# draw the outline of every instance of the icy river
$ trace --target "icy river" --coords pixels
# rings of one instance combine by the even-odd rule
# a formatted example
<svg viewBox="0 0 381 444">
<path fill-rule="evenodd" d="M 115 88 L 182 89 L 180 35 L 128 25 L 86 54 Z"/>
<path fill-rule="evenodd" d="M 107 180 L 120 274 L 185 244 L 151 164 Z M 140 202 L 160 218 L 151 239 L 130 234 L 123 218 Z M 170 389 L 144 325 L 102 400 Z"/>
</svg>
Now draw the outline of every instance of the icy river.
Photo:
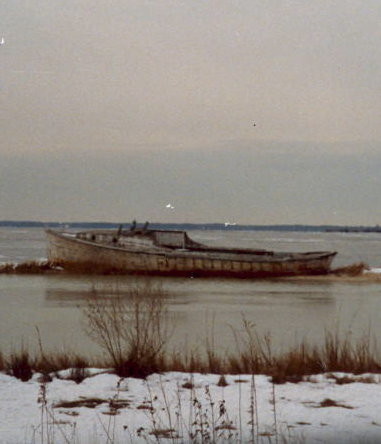
<svg viewBox="0 0 381 444">
<path fill-rule="evenodd" d="M 260 335 L 269 334 L 276 350 L 284 350 L 305 338 L 309 343 L 318 343 L 323 339 L 325 330 L 334 331 L 339 330 L 358 338 L 370 331 L 377 337 L 381 337 L 381 283 L 370 279 L 333 280 L 328 278 L 293 280 L 276 279 L 265 280 L 164 278 L 151 278 L 168 292 L 167 301 L 169 317 L 174 326 L 172 346 L 178 349 L 188 349 L 197 347 L 202 352 L 205 345 L 205 338 L 213 339 L 215 348 L 222 352 L 236 348 L 236 341 L 232 332 L 241 330 L 243 316 L 254 324 Z M 45 348 L 52 350 L 70 350 L 83 354 L 93 354 L 99 351 L 85 334 L 82 309 L 87 296 L 95 289 L 105 292 L 126 289 L 136 278 L 125 276 L 86 276 L 57 274 L 35 275 L 4 275 L 0 276 L 0 350 L 6 353 L 24 346 L 31 348 L 37 347 L 37 327 Z M 381 233 L 355 233 L 228 231 L 192 231 L 188 234 L 197 241 L 213 245 L 263 248 L 283 251 L 336 250 L 338 254 L 333 263 L 333 268 L 360 262 L 366 263 L 375 271 L 381 268 Z M 21 262 L 29 260 L 38 260 L 46 257 L 46 241 L 43 229 L 0 228 L 0 262 Z"/>
</svg>

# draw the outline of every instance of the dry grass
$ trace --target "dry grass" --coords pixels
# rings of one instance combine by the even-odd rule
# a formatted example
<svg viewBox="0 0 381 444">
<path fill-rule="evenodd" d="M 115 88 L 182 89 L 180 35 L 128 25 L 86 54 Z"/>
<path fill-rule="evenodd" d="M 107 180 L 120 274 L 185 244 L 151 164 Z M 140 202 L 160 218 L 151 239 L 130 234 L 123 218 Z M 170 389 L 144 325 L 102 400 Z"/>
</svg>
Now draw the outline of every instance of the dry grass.
<svg viewBox="0 0 381 444">
<path fill-rule="evenodd" d="M 217 386 L 221 387 L 225 387 L 229 385 L 226 380 L 226 377 L 223 375 L 221 375 L 217 383 Z"/>
<path fill-rule="evenodd" d="M 287 352 L 276 356 L 272 353 L 269 336 L 259 337 L 255 332 L 255 328 L 245 321 L 246 337 L 240 339 L 240 343 L 245 345 L 236 354 L 229 356 L 228 365 L 225 373 L 241 373 L 256 374 L 261 373 L 271 375 L 274 383 L 299 382 L 307 375 L 329 372 L 350 372 L 355 374 L 368 373 L 377 373 L 381 371 L 381 362 L 375 341 L 372 342 L 369 334 L 354 342 L 349 334 L 341 335 L 337 332 L 333 333 L 326 331 L 323 345 L 313 347 L 304 342 L 296 346 Z"/>
<path fill-rule="evenodd" d="M 0 371 L 4 371 L 6 367 L 6 365 L 4 357 L 2 352 L 0 352 Z"/>
<path fill-rule="evenodd" d="M 328 374 L 327 377 L 328 377 L 335 380 L 336 384 L 341 385 L 355 383 L 359 383 L 371 384 L 378 383 L 381 381 L 374 375 L 363 375 L 365 376 L 360 375 L 354 376 L 348 375 L 342 376 L 338 376 L 334 374 Z"/>
<path fill-rule="evenodd" d="M 353 407 L 338 402 L 329 398 L 327 398 L 322 401 L 319 404 L 316 408 L 336 407 L 339 407 L 349 409 L 353 409 Z"/>
<path fill-rule="evenodd" d="M 117 289 L 111 289 L 106 297 L 104 291 L 98 292 L 94 290 L 83 311 L 86 332 L 106 353 L 107 358 L 102 362 L 95 359 L 86 359 L 71 352 L 45 353 L 38 329 L 37 329 L 39 353 L 33 357 L 24 349 L 7 357 L 0 354 L 0 368 L 23 380 L 29 380 L 34 370 L 47 376 L 60 370 L 69 368 L 73 369 L 69 377 L 79 383 L 88 376 L 85 368 L 92 367 L 114 368 L 116 373 L 122 377 L 130 376 L 144 378 L 151 373 L 173 371 L 224 374 L 264 374 L 272 376 L 273 383 L 298 382 L 310 375 L 331 372 L 348 372 L 356 374 L 381 372 L 381 360 L 376 344 L 369 333 L 355 342 L 349 333 L 345 335 L 326 331 L 323 346 L 311 346 L 304 341 L 282 354 L 274 354 L 270 335 L 259 335 L 253 323 L 243 317 L 240 331 L 231 329 L 236 345 L 235 350 L 224 355 L 218 354 L 215 350 L 213 337 L 206 337 L 204 354 L 197 350 L 184 350 L 171 353 L 167 351 L 167 343 L 171 332 L 165 300 L 166 292 L 151 283 L 144 282 L 130 286 L 124 293 Z"/>
<path fill-rule="evenodd" d="M 52 373 L 56 373 L 61 370 L 66 369 L 71 369 L 70 375 L 66 378 L 72 380 L 78 383 L 82 382 L 88 375 L 87 367 L 94 363 L 85 358 L 78 355 L 78 354 L 67 351 L 66 352 L 62 351 L 59 353 L 47 353 L 44 349 L 40 332 L 38 327 L 36 327 L 39 349 L 39 355 L 34 360 L 34 370 L 41 373 L 46 377 Z"/>
<path fill-rule="evenodd" d="M 94 408 L 101 404 L 109 402 L 107 401 L 109 400 L 98 398 L 84 398 L 86 399 L 82 399 L 71 401 L 62 401 L 58 402 L 53 405 L 53 408 L 70 408 L 68 409 L 75 408 L 83 407 L 90 408 Z"/>
<path fill-rule="evenodd" d="M 166 368 L 165 349 L 170 333 L 166 320 L 167 310 L 165 303 L 165 293 L 162 288 L 147 281 L 143 283 L 132 285 L 122 294 L 117 288 L 108 299 L 100 298 L 94 290 L 83 311 L 86 325 L 86 331 L 90 338 L 96 342 L 108 355 L 118 375 L 123 376 L 143 377 Z"/>
<path fill-rule="evenodd" d="M 214 355 L 212 363 L 208 355 L 204 355 L 192 353 L 176 354 L 165 357 L 165 350 L 160 347 L 154 354 L 149 347 L 146 355 L 142 354 L 143 349 L 138 351 L 134 348 L 126 348 L 126 356 L 121 352 L 120 361 L 115 361 L 110 355 L 108 360 L 101 362 L 96 359 L 85 359 L 75 354 L 62 352 L 40 356 L 32 356 L 24 349 L 6 356 L 0 355 L 0 367 L 8 373 L 24 381 L 30 379 L 34 371 L 47 375 L 69 368 L 73 369 L 67 378 L 80 382 L 88 376 L 86 368 L 91 367 L 114 368 L 116 373 L 121 376 L 145 377 L 154 372 L 179 371 L 193 373 L 238 374 L 265 374 L 271 376 L 274 383 L 297 382 L 304 380 L 310 375 L 325 373 L 344 372 L 356 375 L 367 373 L 381 373 L 381 361 L 375 345 L 371 343 L 368 337 L 361 339 L 354 343 L 350 342 L 349 336 L 343 338 L 338 335 L 327 332 L 323 346 L 310 346 L 304 342 L 285 353 L 277 355 L 272 354 L 268 339 L 257 336 L 250 336 L 255 343 L 247 342 L 244 347 L 226 356 Z M 344 378 L 334 377 L 339 385 L 354 382 L 362 382 L 366 383 L 375 382 L 372 378 Z M 258 341 L 262 342 L 262 346 L 258 346 Z"/>
<path fill-rule="evenodd" d="M 19 352 L 12 352 L 9 357 L 9 358 L 5 360 L 5 366 L 6 372 L 10 375 L 15 377 L 23 381 L 27 381 L 31 378 L 33 374 L 34 362 L 31 358 L 28 351 L 22 348 Z"/>
<path fill-rule="evenodd" d="M 365 335 L 355 342 L 350 333 L 345 334 L 333 333 L 326 331 L 324 341 L 321 346 L 312 346 L 304 341 L 282 354 L 275 354 L 272 349 L 270 335 L 259 336 L 253 324 L 244 318 L 242 333 L 232 330 L 236 343 L 235 351 L 225 355 L 218 355 L 208 348 L 205 356 L 195 352 L 186 353 L 182 355 L 176 354 L 174 361 L 168 360 L 165 370 L 191 372 L 225 374 L 266 374 L 272 376 L 273 383 L 298 382 L 304 380 L 306 376 L 328 372 L 348 372 L 356 374 L 381 372 L 381 361 L 376 342 L 371 340 L 370 334 Z M 205 342 L 210 345 L 210 340 Z"/>
<path fill-rule="evenodd" d="M 106 366 L 104 362 L 101 366 L 99 361 L 97 362 L 91 361 L 72 353 L 65 352 L 46 354 L 44 356 L 32 355 L 24 348 L 16 352 L 12 352 L 8 357 L 0 353 L 0 370 L 4 370 L 6 373 L 24 381 L 30 380 L 34 372 L 42 373 L 46 382 L 51 380 L 50 374 L 57 374 L 58 371 L 67 369 L 71 370 L 66 379 L 72 380 L 78 383 L 82 382 L 88 375 L 87 368 L 96 364 L 100 367 Z"/>
<path fill-rule="evenodd" d="M 73 368 L 80 369 L 84 369 L 89 367 L 94 361 L 90 362 L 90 360 L 71 352 L 63 352 L 58 352 L 45 354 L 41 356 L 36 357 L 34 361 L 34 366 L 35 370 L 43 374 L 54 373 L 60 370 L 65 369 Z"/>
</svg>

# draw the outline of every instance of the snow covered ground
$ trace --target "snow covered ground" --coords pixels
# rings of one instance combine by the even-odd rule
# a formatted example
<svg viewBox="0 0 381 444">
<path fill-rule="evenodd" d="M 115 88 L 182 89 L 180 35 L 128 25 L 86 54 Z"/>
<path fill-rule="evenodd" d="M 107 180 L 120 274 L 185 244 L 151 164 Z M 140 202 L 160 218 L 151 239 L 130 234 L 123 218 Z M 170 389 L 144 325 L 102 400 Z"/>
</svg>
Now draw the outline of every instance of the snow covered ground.
<svg viewBox="0 0 381 444">
<path fill-rule="evenodd" d="M 89 369 L 90 376 L 78 384 L 67 378 L 71 371 L 63 371 L 49 383 L 41 384 L 41 375 L 36 374 L 27 383 L 0 372 L 0 443 L 73 443 L 80 444 L 154 442 L 173 443 L 190 442 L 192 434 L 200 442 L 209 440 L 216 442 L 229 442 L 350 443 L 381 442 L 381 375 L 369 375 L 329 374 L 313 376 L 301 383 L 289 383 L 273 386 L 267 376 L 235 375 L 226 376 L 227 386 L 218 385 L 221 376 L 179 373 L 153 374 L 145 380 L 128 378 L 122 379 L 103 370 Z"/>
</svg>

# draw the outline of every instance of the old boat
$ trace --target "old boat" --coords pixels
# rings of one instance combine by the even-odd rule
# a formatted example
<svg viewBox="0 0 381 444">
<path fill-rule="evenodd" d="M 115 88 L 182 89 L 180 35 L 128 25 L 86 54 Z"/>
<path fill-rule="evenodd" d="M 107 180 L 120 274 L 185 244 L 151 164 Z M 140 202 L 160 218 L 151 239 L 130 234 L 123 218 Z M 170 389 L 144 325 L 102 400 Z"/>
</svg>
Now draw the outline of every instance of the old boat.
<svg viewBox="0 0 381 444">
<path fill-rule="evenodd" d="M 85 272 L 147 274 L 194 276 L 216 276 L 245 278 L 325 274 L 329 272 L 331 263 L 336 253 L 327 251 L 313 252 L 276 252 L 264 250 L 235 248 L 213 247 L 193 241 L 185 231 L 148 229 L 147 224 L 138 230 L 135 225 L 124 231 L 121 226 L 118 230 L 94 230 L 75 233 L 46 229 L 48 240 L 48 258 L 51 263 L 67 269 Z"/>
</svg>

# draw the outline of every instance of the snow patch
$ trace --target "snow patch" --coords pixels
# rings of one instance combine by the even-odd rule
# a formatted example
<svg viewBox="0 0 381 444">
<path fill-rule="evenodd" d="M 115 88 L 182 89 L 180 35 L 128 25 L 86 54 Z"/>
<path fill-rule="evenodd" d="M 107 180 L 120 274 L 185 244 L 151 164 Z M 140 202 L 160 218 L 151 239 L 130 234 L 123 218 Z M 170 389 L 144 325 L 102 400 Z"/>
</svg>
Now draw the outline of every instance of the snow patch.
<svg viewBox="0 0 381 444">
<path fill-rule="evenodd" d="M 27 383 L 0 372 L 0 442 L 12 443 L 49 441 L 42 433 L 54 433 L 54 443 L 59 444 L 66 442 L 89 442 L 106 443 L 111 426 L 115 437 L 114 442 L 157 442 L 155 434 L 160 433 L 160 442 L 176 443 L 189 441 L 188 428 L 190 418 L 196 422 L 202 413 L 208 417 L 207 433 L 213 434 L 216 429 L 226 438 L 230 433 L 233 441 L 250 442 L 253 432 L 260 437 L 256 442 L 274 442 L 286 436 L 288 442 L 299 441 L 313 443 L 381 441 L 381 392 L 380 375 L 355 375 L 343 373 L 324 374 L 307 377 L 305 381 L 297 384 L 290 383 L 273 386 L 269 377 L 262 375 L 225 375 L 228 386 L 218 387 L 219 375 L 182 373 L 176 372 L 150 375 L 146 380 L 130 378 L 122 379 L 101 369 L 86 369 L 91 376 L 79 384 L 61 377 L 68 376 L 70 370 L 62 371 L 47 384 L 41 384 L 37 374 Z M 254 392 L 256 396 L 256 410 L 255 429 L 251 427 L 250 409 Z M 50 419 L 54 415 L 55 427 Z M 274 423 L 274 411 L 278 420 Z"/>
</svg>

